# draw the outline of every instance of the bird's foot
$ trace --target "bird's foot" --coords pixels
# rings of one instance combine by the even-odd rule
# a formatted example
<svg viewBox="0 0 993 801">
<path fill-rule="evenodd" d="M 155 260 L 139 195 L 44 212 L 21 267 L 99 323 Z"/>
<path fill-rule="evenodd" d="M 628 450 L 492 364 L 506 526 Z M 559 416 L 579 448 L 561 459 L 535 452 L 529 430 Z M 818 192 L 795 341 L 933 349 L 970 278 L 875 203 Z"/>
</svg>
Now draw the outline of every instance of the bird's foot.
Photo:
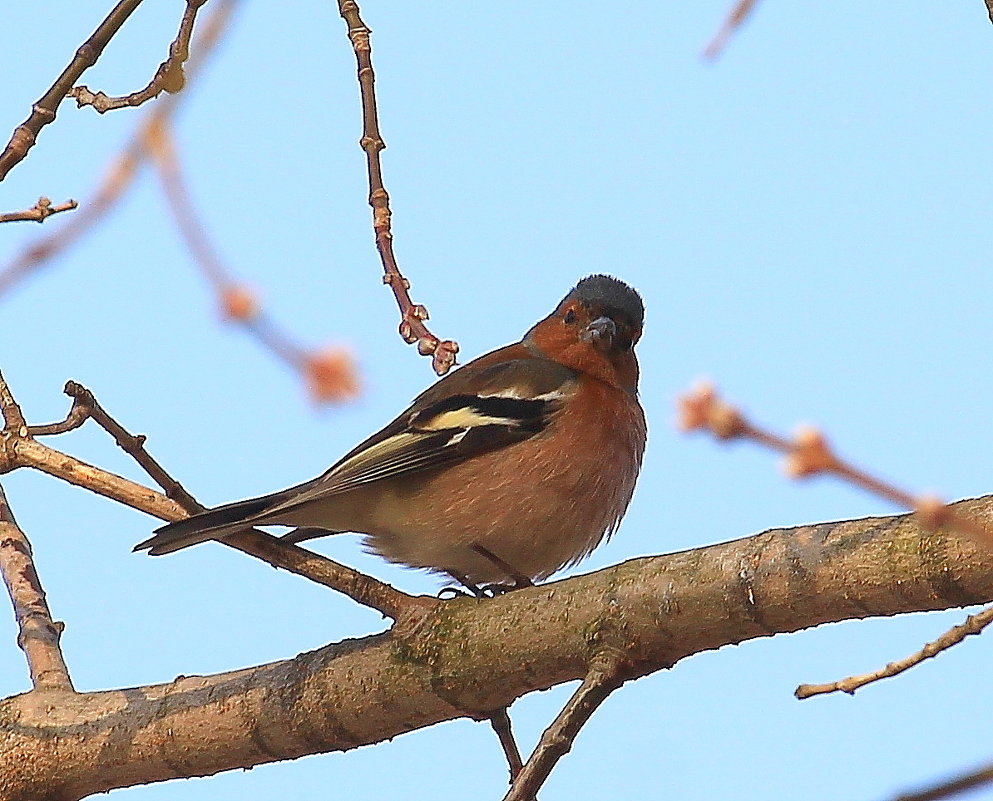
<svg viewBox="0 0 993 801">
<path fill-rule="evenodd" d="M 484 589 L 470 581 L 466 576 L 448 569 L 447 573 L 459 584 L 465 589 L 457 587 L 446 587 L 439 591 L 438 596 L 440 600 L 449 600 L 459 597 L 472 597 L 481 598 L 490 597 Z"/>
<path fill-rule="evenodd" d="M 478 593 L 471 592 L 454 586 L 443 587 L 438 593 L 437 596 L 439 600 L 450 600 L 461 597 L 481 597 Z"/>
</svg>

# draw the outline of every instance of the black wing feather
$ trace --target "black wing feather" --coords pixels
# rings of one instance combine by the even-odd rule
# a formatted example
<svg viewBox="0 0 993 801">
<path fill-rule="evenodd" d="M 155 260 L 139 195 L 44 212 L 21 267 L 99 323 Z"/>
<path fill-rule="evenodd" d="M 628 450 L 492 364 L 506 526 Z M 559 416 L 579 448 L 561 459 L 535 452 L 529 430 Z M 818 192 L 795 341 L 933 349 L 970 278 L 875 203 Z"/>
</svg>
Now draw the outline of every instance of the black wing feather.
<svg viewBox="0 0 993 801">
<path fill-rule="evenodd" d="M 542 431 L 559 405 L 556 399 L 542 400 L 461 395 L 450 397 L 410 415 L 401 430 L 368 443 L 343 459 L 303 491 L 267 509 L 260 518 L 270 517 L 318 499 L 347 492 L 368 483 L 451 464 L 528 439 Z"/>
</svg>

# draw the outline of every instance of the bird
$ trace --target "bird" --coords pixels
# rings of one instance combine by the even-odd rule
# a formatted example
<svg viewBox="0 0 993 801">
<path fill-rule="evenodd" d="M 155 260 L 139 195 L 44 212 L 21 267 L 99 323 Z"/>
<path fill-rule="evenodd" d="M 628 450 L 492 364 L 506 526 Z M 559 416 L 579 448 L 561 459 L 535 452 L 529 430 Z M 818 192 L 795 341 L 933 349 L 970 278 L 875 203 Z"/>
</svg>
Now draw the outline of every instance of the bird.
<svg viewBox="0 0 993 801">
<path fill-rule="evenodd" d="M 642 333 L 645 306 L 637 290 L 613 276 L 598 273 L 581 279 L 554 309 L 517 342 L 482 355 L 437 381 L 390 423 L 358 445 L 317 478 L 271 494 L 226 504 L 160 527 L 133 550 L 162 555 L 255 526 L 294 526 L 282 539 L 290 544 L 344 531 L 364 534 L 367 549 L 392 562 L 450 577 L 478 595 L 488 588 L 528 586 L 582 560 L 617 529 L 632 497 L 645 450 L 648 426 L 638 396 L 639 366 L 634 349 Z"/>
</svg>

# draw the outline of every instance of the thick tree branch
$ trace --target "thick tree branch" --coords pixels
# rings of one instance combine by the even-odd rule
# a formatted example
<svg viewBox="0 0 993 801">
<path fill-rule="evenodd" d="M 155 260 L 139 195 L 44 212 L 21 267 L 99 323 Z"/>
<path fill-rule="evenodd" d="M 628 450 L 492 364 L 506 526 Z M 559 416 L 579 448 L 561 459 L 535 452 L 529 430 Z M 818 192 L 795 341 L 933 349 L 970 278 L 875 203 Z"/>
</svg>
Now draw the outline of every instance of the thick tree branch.
<svg viewBox="0 0 993 801">
<path fill-rule="evenodd" d="M 627 678 L 669 667 L 688 655 L 734 643 L 837 621 L 977 604 L 993 600 L 993 555 L 967 538 L 923 531 L 908 515 L 821 524 L 767 532 L 749 538 L 665 556 L 638 559 L 588 575 L 517 591 L 491 600 L 459 599 L 437 605 L 418 628 L 339 643 L 286 661 L 215 676 L 181 678 L 171 684 L 74 696 L 72 705 L 53 711 L 43 692 L 30 693 L 0 702 L 0 776 L 8 777 L 5 799 L 26 801 L 43 788 L 65 800 L 115 788 L 181 776 L 193 776 L 372 743 L 458 716 L 485 718 L 522 695 L 585 676 L 598 646 L 595 636 L 606 620 L 621 636 Z M 993 496 L 956 504 L 957 511 L 972 516 L 993 515 Z"/>
</svg>

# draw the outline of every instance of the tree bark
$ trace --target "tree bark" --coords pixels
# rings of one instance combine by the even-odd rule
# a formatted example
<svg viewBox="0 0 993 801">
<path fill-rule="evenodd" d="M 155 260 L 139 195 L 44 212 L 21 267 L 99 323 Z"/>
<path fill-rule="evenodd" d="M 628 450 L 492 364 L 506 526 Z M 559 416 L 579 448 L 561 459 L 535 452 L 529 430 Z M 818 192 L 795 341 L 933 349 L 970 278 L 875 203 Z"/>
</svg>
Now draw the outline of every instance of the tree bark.
<svg viewBox="0 0 993 801">
<path fill-rule="evenodd" d="M 0 796 L 7 801 L 69 801 L 111 789 L 179 777 L 189 777 L 374 743 L 438 722 L 463 716 L 483 719 L 526 693 L 583 677 L 601 647 L 621 648 L 628 679 L 672 666 L 685 656 L 754 638 L 813 627 L 828 622 L 970 605 L 993 600 L 993 553 L 970 540 L 944 532 L 926 532 L 905 515 L 779 529 L 731 542 L 663 556 L 636 559 L 593 573 L 484 600 L 461 598 L 443 603 L 415 627 L 332 644 L 289 660 L 212 676 L 180 677 L 168 684 L 91 693 L 41 689 L 0 701 Z M 964 514 L 987 519 L 993 512 L 993 495 L 955 505 Z"/>
</svg>

